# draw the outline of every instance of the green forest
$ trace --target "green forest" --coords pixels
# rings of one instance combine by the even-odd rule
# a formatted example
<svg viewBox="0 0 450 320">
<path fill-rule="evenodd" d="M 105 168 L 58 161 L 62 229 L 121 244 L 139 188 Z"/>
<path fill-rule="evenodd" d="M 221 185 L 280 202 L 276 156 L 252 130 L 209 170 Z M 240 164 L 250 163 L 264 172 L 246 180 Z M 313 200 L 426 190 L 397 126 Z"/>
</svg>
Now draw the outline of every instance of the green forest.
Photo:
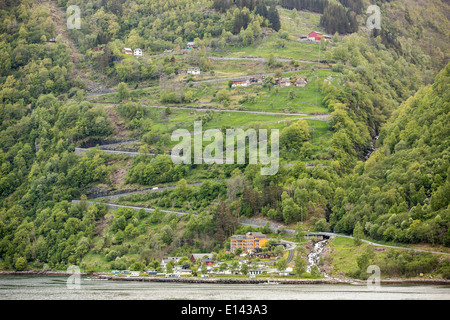
<svg viewBox="0 0 450 320">
<path fill-rule="evenodd" d="M 231 235 L 254 230 L 238 224 L 239 219 L 265 219 L 292 229 L 340 233 L 411 248 L 423 246 L 447 253 L 450 246 L 450 86 L 448 2 L 437 0 L 427 1 L 425 11 L 419 1 L 245 0 L 239 1 L 217 0 L 78 0 L 0 1 L 0 270 L 64 270 L 70 265 L 82 265 L 90 270 L 111 269 L 145 269 L 165 256 L 187 256 L 194 252 L 214 252 L 225 260 Z M 275 176 L 260 175 L 260 164 L 174 164 L 170 157 L 172 131 L 180 128 L 192 130 L 194 121 L 202 119 L 204 128 L 280 129 L 280 168 Z M 382 17 L 381 29 L 365 30 L 367 5 L 380 5 Z M 112 203 L 156 209 L 152 212 L 125 208 L 111 210 L 99 194 L 125 193 Z M 66 24 L 67 6 L 80 6 L 82 28 L 68 30 Z M 259 86 L 233 87 L 233 80 L 243 76 L 254 77 L 265 75 Z M 139 153 L 135 156 L 103 152 L 101 145 L 125 141 L 120 150 Z M 448 275 L 450 263 L 431 259 L 426 270 Z M 283 77 L 294 83 L 299 78 L 307 79 L 305 87 L 282 87 L 278 81 Z M 313 30 L 328 36 L 315 43 L 303 40 Z M 152 193 L 125 194 L 168 185 L 174 188 Z M 124 54 L 122 48 L 143 49 L 143 57 Z M 187 74 L 182 70 L 198 67 L 201 75 Z M 411 275 L 411 270 L 399 268 L 396 274 Z M 426 259 L 421 255 L 411 255 L 408 259 Z M 76 153 L 80 148 L 91 148 L 86 153 Z M 165 210 L 187 214 L 165 213 Z"/>
</svg>

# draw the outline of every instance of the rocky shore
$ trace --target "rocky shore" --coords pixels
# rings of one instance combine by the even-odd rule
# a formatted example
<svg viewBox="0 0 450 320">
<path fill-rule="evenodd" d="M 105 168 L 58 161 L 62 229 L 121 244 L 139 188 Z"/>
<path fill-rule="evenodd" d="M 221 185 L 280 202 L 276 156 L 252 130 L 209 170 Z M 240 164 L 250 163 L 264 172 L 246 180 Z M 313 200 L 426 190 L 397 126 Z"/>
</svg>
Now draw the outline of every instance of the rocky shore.
<svg viewBox="0 0 450 320">
<path fill-rule="evenodd" d="M 73 272 L 61 271 L 38 271 L 33 270 L 29 271 L 0 271 L 0 276 L 70 276 L 74 274 Z M 88 274 L 81 271 L 80 276 L 88 276 Z"/>
<path fill-rule="evenodd" d="M 279 279 L 257 278 L 197 278 L 193 277 L 173 278 L 151 277 L 124 277 L 100 275 L 95 278 L 116 281 L 130 281 L 153 282 L 182 283 L 203 283 L 226 284 L 341 284 L 345 282 L 334 279 Z"/>
<path fill-rule="evenodd" d="M 364 280 L 352 279 L 347 280 L 334 278 L 310 279 L 288 279 L 250 278 L 179 278 L 144 277 L 127 277 L 103 275 L 97 275 L 96 278 L 105 280 L 120 281 L 130 281 L 153 282 L 185 283 L 205 283 L 228 284 L 300 284 L 298 285 L 305 284 L 344 284 L 365 285 L 368 283 Z M 397 279 L 393 280 L 380 280 L 380 285 L 450 285 L 450 280 L 436 279 Z"/>
<path fill-rule="evenodd" d="M 265 278 L 200 278 L 192 277 L 170 278 L 146 276 L 120 276 L 101 274 L 88 274 L 81 271 L 80 276 L 84 277 L 88 277 L 92 279 L 118 281 L 158 282 L 175 283 L 197 283 L 226 284 L 280 284 L 278 285 L 286 284 L 311 285 L 326 284 L 330 285 L 335 284 L 343 284 L 364 285 L 368 284 L 365 280 L 353 279 L 323 278 L 319 279 L 289 279 L 277 278 L 273 279 Z M 380 285 L 445 285 L 450 286 L 450 280 L 440 279 L 390 279 L 388 280 L 380 280 Z M 74 273 L 63 271 L 0 271 L 0 276 L 63 276 L 68 277 L 74 275 Z"/>
</svg>

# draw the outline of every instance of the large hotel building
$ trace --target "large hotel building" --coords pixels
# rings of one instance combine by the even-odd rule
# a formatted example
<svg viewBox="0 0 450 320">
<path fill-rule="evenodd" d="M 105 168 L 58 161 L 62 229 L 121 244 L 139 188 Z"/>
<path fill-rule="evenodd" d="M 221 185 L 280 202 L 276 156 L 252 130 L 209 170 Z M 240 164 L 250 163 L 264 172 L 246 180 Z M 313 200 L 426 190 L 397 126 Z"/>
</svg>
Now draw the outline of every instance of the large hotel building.
<svg viewBox="0 0 450 320">
<path fill-rule="evenodd" d="M 268 240 L 266 236 L 260 232 L 249 232 L 244 235 L 235 235 L 231 236 L 231 244 L 230 248 L 231 252 L 235 252 L 235 250 L 239 247 L 243 249 L 243 252 L 247 252 L 257 248 L 263 247 Z"/>
</svg>

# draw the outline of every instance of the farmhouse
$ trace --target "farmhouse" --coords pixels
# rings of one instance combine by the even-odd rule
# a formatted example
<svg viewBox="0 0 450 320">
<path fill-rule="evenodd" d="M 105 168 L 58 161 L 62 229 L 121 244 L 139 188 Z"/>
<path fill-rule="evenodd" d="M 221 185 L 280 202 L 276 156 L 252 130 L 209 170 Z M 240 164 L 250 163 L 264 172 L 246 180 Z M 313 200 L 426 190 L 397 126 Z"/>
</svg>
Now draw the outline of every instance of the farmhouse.
<svg viewBox="0 0 450 320">
<path fill-rule="evenodd" d="M 200 68 L 198 67 L 189 67 L 186 72 L 187 74 L 198 75 L 200 74 Z"/>
<path fill-rule="evenodd" d="M 295 78 L 294 85 L 296 87 L 305 87 L 308 81 L 306 78 L 297 78 L 296 80 Z"/>
<path fill-rule="evenodd" d="M 319 42 L 322 38 L 322 33 L 316 32 L 314 31 L 308 34 L 308 38 L 310 41 Z"/>
<path fill-rule="evenodd" d="M 128 48 L 123 48 L 122 52 L 129 55 L 132 55 L 133 53 L 132 49 Z"/>
<path fill-rule="evenodd" d="M 139 57 L 143 55 L 143 53 L 142 49 L 138 48 L 134 49 L 134 56 Z"/>
<path fill-rule="evenodd" d="M 231 86 L 232 88 L 240 86 L 244 87 L 248 87 L 250 85 L 250 81 L 248 80 L 232 80 L 232 84 Z"/>
<path fill-rule="evenodd" d="M 290 79 L 286 78 L 282 78 L 279 82 L 280 87 L 287 87 L 291 85 Z"/>
</svg>

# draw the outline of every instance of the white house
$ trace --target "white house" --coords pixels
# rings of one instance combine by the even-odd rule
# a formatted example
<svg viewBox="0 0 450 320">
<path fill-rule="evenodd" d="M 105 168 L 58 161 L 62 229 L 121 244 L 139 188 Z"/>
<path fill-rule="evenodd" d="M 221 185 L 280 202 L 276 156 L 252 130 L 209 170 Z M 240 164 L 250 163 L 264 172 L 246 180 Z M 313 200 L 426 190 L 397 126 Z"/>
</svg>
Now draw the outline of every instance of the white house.
<svg viewBox="0 0 450 320">
<path fill-rule="evenodd" d="M 289 79 L 287 78 L 282 78 L 279 83 L 280 87 L 287 87 L 291 85 L 291 83 Z"/>
<path fill-rule="evenodd" d="M 134 49 L 134 56 L 140 57 L 144 54 L 143 53 L 142 49 L 138 48 Z"/>
<path fill-rule="evenodd" d="M 178 262 L 182 257 L 169 257 L 167 258 L 163 258 L 161 261 L 160 266 L 164 269 L 169 261 L 173 261 L 174 264 L 177 264 Z"/>
<path fill-rule="evenodd" d="M 179 274 L 169 273 L 164 276 L 167 278 L 180 278 L 180 275 Z"/>
<path fill-rule="evenodd" d="M 258 275 L 262 274 L 262 269 L 260 268 L 255 268 L 257 269 L 253 269 L 249 270 L 249 274 L 252 275 Z"/>
<path fill-rule="evenodd" d="M 189 67 L 187 70 L 186 74 L 187 72 L 187 74 L 198 75 L 200 74 L 200 68 L 198 67 Z"/>
</svg>

